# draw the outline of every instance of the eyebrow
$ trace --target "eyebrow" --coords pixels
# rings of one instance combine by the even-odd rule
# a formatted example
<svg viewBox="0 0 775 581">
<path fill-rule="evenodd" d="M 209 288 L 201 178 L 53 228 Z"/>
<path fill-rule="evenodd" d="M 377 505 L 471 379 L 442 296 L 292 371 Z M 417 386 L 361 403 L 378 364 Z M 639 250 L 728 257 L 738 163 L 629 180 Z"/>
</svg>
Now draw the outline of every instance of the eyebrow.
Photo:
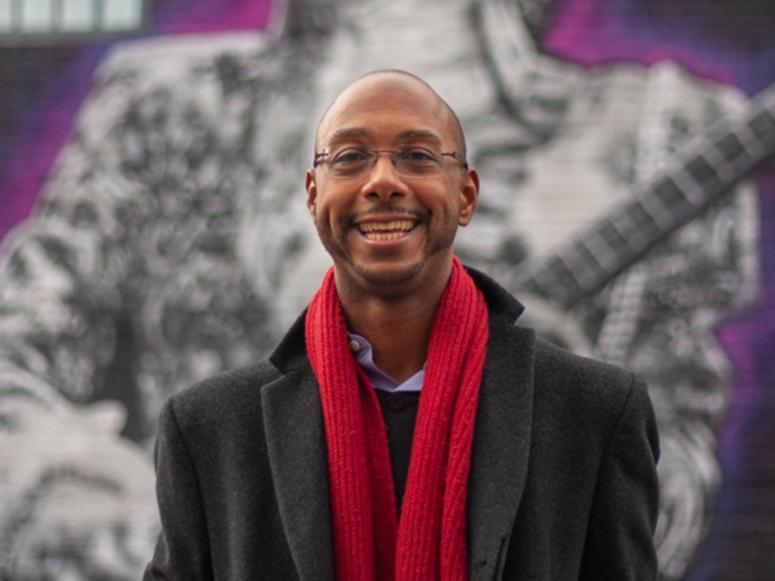
<svg viewBox="0 0 775 581">
<path fill-rule="evenodd" d="M 442 143 L 441 137 L 433 131 L 427 130 L 408 130 L 399 134 L 399 138 L 405 139 L 410 138 L 419 138 L 428 140 L 436 142 L 440 144 Z"/>
<path fill-rule="evenodd" d="M 363 128 L 344 128 L 342 129 L 337 129 L 331 136 L 329 140 L 331 142 L 341 141 L 345 139 L 367 137 L 370 133 L 367 129 Z"/>
<path fill-rule="evenodd" d="M 329 139 L 329 143 L 334 143 L 348 139 L 370 137 L 371 133 L 367 128 L 343 128 L 335 131 Z M 433 131 L 420 129 L 412 129 L 401 132 L 397 138 L 404 139 L 422 139 L 432 141 L 441 144 L 442 140 L 440 136 Z"/>
</svg>

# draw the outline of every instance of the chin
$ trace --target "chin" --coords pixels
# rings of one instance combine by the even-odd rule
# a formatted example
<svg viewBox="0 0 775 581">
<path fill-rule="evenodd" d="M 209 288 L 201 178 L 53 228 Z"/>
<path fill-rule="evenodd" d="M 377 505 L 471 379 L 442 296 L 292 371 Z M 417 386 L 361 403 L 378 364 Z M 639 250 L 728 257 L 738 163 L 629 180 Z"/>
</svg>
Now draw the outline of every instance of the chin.
<svg viewBox="0 0 775 581">
<path fill-rule="evenodd" d="M 386 286 L 401 285 L 410 281 L 421 271 L 424 265 L 424 260 L 416 263 L 399 265 L 386 264 L 377 266 L 353 264 L 351 266 L 352 270 L 362 279 L 371 284 L 381 286 Z"/>
</svg>

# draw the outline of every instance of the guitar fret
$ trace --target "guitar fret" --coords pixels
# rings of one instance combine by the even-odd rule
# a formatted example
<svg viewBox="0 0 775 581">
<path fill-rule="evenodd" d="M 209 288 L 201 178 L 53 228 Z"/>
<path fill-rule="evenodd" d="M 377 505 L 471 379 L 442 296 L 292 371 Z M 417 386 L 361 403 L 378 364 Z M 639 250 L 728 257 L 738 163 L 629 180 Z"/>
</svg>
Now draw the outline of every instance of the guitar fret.
<svg viewBox="0 0 775 581">
<path fill-rule="evenodd" d="M 747 155 L 747 150 L 745 146 L 739 138 L 733 131 L 730 131 L 721 138 L 713 141 L 713 145 L 714 149 L 720 151 L 720 152 L 730 165 L 735 166 L 742 155 Z"/>
<path fill-rule="evenodd" d="M 601 265 L 606 272 L 612 272 L 620 262 L 619 256 L 601 235 L 599 231 L 593 231 L 580 241 L 587 249 L 589 253 L 593 256 L 596 262 Z"/>
<path fill-rule="evenodd" d="M 611 221 L 615 228 L 626 237 L 627 245 L 635 251 L 638 252 L 647 245 L 649 237 L 643 230 L 646 225 L 650 222 L 653 224 L 652 228 L 659 231 L 659 229 L 650 216 L 642 208 L 639 202 L 635 201 L 625 207 L 620 209 L 613 217 Z"/>
<path fill-rule="evenodd" d="M 739 175 L 749 169 L 761 155 L 761 147 L 754 135 L 749 132 L 744 135 L 740 133 L 742 129 L 740 126 L 730 131 L 725 137 L 713 144 L 725 154 L 731 166 L 733 167 L 734 175 Z"/>
<path fill-rule="evenodd" d="M 652 198 L 647 197 L 634 200 L 630 208 L 630 213 L 633 219 L 633 223 L 637 229 L 636 235 L 642 233 L 643 228 L 661 231 L 664 231 L 663 220 L 669 224 L 669 217 L 664 212 L 664 208 L 660 207 L 659 211 L 650 207 Z M 643 203 L 648 201 L 650 205 Z"/>
<path fill-rule="evenodd" d="M 653 195 L 661 200 L 664 205 L 674 211 L 677 209 L 692 209 L 696 208 L 695 204 L 683 192 L 672 178 L 669 176 L 657 182 L 653 189 Z"/>
<path fill-rule="evenodd" d="M 579 268 L 581 264 L 578 260 L 573 261 L 567 259 L 567 257 L 560 255 L 560 261 L 563 265 L 564 271 L 570 275 L 574 282 L 581 290 L 585 291 L 589 289 L 588 272 L 586 268 Z M 574 246 L 569 249 L 571 253 L 577 253 L 577 248 Z"/>
<path fill-rule="evenodd" d="M 699 207 L 705 202 L 702 190 L 692 176 L 682 167 L 676 167 L 670 174 L 670 176 L 684 195 L 693 205 Z"/>
<path fill-rule="evenodd" d="M 751 119 L 746 125 L 753 135 L 755 135 L 760 142 L 765 142 L 773 139 L 773 132 L 775 129 L 775 119 L 771 113 L 765 109 L 764 109 Z"/>
<path fill-rule="evenodd" d="M 644 212 L 652 218 L 655 224 L 659 226 L 660 230 L 667 230 L 672 226 L 673 220 L 671 216 L 671 211 L 669 207 L 664 205 L 661 199 L 654 196 L 644 196 L 638 200 L 639 203 Z"/>
<path fill-rule="evenodd" d="M 752 131 L 748 124 L 746 124 L 736 128 L 733 133 L 744 143 L 748 150 L 747 155 L 749 158 L 744 166 L 744 167 L 748 167 L 756 160 L 760 158 L 764 150 L 758 138 Z"/>
<path fill-rule="evenodd" d="M 548 262 L 547 267 L 539 275 L 538 280 L 545 288 L 555 288 L 559 293 L 568 297 L 577 294 L 583 290 L 572 270 L 570 269 L 561 256 L 556 255 Z M 555 280 L 557 284 L 552 284 Z M 548 277 L 548 281 L 544 280 Z"/>
<path fill-rule="evenodd" d="M 707 147 L 703 155 L 714 167 L 717 174 L 722 184 L 726 184 L 733 180 L 736 173 L 733 165 L 725 155 L 723 151 L 719 148 L 717 143 L 714 142 Z"/>
<path fill-rule="evenodd" d="M 641 249 L 642 237 L 634 235 L 634 223 L 632 219 L 626 212 L 621 210 L 612 216 L 609 222 L 613 230 L 620 234 L 628 247 L 637 252 Z"/>
<path fill-rule="evenodd" d="M 579 243 L 568 248 L 567 252 L 572 256 L 570 258 L 575 255 L 576 260 L 564 260 L 567 267 L 572 271 L 574 276 L 583 290 L 588 291 L 595 287 L 597 281 L 601 279 L 606 273 L 602 266 L 585 244 Z"/>
<path fill-rule="evenodd" d="M 599 235 L 606 243 L 611 248 L 621 248 L 623 247 L 628 248 L 629 246 L 627 238 L 616 226 L 611 220 L 605 220 L 605 222 L 599 230 Z"/>
<path fill-rule="evenodd" d="M 724 183 L 716 167 L 705 157 L 701 154 L 698 154 L 690 161 L 686 165 L 688 172 L 699 186 L 706 192 L 711 191 L 717 191 L 722 188 Z"/>
</svg>

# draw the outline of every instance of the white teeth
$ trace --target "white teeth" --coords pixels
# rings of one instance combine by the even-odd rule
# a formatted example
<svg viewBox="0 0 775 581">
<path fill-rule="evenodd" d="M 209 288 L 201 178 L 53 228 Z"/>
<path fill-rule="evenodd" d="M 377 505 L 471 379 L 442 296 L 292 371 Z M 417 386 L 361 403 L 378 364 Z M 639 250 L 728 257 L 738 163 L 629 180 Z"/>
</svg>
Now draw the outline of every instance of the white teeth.
<svg viewBox="0 0 775 581">
<path fill-rule="evenodd" d="M 399 239 L 405 235 L 405 232 L 369 232 L 365 233 L 365 237 L 369 240 L 378 241 L 386 241 Z"/>
<path fill-rule="evenodd" d="M 365 222 L 358 225 L 360 231 L 364 233 L 383 232 L 383 233 L 388 232 L 393 233 L 396 231 L 403 232 L 407 232 L 413 228 L 414 224 L 413 220 L 394 220 L 387 222 Z"/>
</svg>

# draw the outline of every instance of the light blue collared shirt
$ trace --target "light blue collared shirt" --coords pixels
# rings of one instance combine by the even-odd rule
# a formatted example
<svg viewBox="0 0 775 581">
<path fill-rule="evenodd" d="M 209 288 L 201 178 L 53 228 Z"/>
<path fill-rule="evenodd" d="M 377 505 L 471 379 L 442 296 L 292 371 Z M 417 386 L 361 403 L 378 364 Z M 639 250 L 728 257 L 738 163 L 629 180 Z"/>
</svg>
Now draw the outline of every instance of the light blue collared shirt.
<svg viewBox="0 0 775 581">
<path fill-rule="evenodd" d="M 362 336 L 349 332 L 347 333 L 351 348 L 355 355 L 357 362 L 363 369 L 375 388 L 384 391 L 395 393 L 416 393 L 421 391 L 424 378 L 425 369 L 425 365 L 417 372 L 403 382 L 400 383 L 382 371 L 375 363 L 373 359 L 373 350 L 371 344 Z"/>
</svg>

